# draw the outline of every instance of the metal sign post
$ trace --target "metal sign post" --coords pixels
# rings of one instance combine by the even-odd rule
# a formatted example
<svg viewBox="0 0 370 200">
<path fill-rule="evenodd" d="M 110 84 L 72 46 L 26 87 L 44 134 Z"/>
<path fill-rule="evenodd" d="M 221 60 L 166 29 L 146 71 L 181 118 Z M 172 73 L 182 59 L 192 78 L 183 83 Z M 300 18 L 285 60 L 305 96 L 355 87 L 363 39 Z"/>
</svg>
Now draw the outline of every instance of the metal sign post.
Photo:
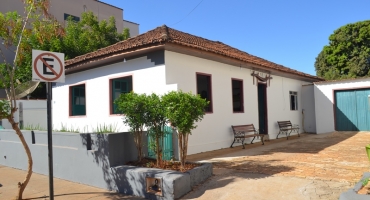
<svg viewBox="0 0 370 200">
<path fill-rule="evenodd" d="M 47 117 L 48 141 L 48 150 L 49 178 L 49 192 L 50 200 L 54 200 L 54 193 L 53 174 L 53 158 L 52 139 L 52 110 L 51 106 L 52 88 L 52 84 L 51 82 L 47 82 Z"/>
<path fill-rule="evenodd" d="M 54 195 L 53 172 L 53 161 L 52 128 L 52 107 L 51 103 L 52 97 L 52 82 L 64 82 L 65 78 L 64 69 L 64 54 L 60 53 L 40 51 L 38 50 L 32 50 L 32 64 L 33 62 L 32 71 L 32 81 L 39 81 L 46 82 L 47 86 L 47 114 L 48 152 L 49 177 L 49 194 L 50 200 L 54 200 Z"/>
</svg>

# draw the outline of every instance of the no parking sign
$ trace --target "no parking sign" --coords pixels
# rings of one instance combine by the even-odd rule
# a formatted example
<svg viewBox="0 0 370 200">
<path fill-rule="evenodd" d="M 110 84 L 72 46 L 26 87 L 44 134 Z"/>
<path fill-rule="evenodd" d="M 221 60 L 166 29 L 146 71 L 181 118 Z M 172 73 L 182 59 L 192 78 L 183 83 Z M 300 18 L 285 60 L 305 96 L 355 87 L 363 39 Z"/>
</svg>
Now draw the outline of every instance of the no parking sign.
<svg viewBox="0 0 370 200">
<path fill-rule="evenodd" d="M 54 200 L 54 195 L 53 172 L 53 161 L 52 128 L 52 108 L 51 104 L 52 94 L 52 82 L 60 82 L 65 83 L 64 54 L 62 53 L 51 52 L 36 50 L 32 50 L 32 80 L 35 81 L 46 82 L 47 88 L 47 112 L 48 146 L 48 153 L 49 175 L 49 196 L 50 200 Z"/>
<path fill-rule="evenodd" d="M 60 82 L 64 83 L 65 81 L 64 62 L 64 54 L 62 53 L 51 52 L 36 50 L 32 50 L 32 80 L 34 81 L 47 82 Z"/>
</svg>

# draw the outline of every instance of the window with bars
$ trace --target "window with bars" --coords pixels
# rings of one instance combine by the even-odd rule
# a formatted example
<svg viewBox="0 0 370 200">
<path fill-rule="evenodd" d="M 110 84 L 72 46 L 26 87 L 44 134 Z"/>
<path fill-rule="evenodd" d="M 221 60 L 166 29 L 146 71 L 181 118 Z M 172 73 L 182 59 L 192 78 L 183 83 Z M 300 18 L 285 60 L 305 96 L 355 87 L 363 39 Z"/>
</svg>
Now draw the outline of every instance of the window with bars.
<svg viewBox="0 0 370 200">
<path fill-rule="evenodd" d="M 111 114 L 123 114 L 117 109 L 117 105 L 113 102 L 123 93 L 128 93 L 132 91 L 132 76 L 126 76 L 128 77 L 124 77 L 110 80 L 111 88 Z"/>
<path fill-rule="evenodd" d="M 86 115 L 86 103 L 85 88 L 85 84 L 81 85 L 73 86 L 70 87 L 71 107 L 71 113 L 70 111 L 71 116 L 82 116 Z"/>
<path fill-rule="evenodd" d="M 298 99 L 297 92 L 291 91 L 290 92 L 290 109 L 293 110 L 298 110 Z"/>
</svg>

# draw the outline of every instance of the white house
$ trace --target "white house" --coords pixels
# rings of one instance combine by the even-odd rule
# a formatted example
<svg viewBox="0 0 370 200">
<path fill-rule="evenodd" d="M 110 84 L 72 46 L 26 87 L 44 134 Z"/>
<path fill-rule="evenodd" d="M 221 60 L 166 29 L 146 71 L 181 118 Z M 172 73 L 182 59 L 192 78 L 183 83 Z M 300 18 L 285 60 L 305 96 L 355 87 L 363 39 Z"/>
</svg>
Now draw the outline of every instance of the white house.
<svg viewBox="0 0 370 200">
<path fill-rule="evenodd" d="M 294 124 L 302 125 L 303 94 L 305 85 L 311 84 L 316 81 L 323 81 L 320 78 L 291 69 L 249 54 L 217 41 L 212 41 L 176 30 L 165 26 L 161 26 L 151 31 L 88 54 L 66 61 L 66 82 L 56 84 L 53 88 L 53 122 L 56 129 L 60 125 L 77 127 L 81 130 L 90 130 L 98 124 L 117 124 L 121 131 L 127 131 L 128 127 L 123 126 L 121 115 L 115 113 L 113 101 L 120 93 L 132 90 L 137 93 L 155 93 L 162 94 L 174 90 L 191 91 L 199 94 L 211 102 L 204 119 L 200 122 L 189 139 L 189 154 L 229 147 L 233 139 L 231 125 L 254 124 L 260 131 L 269 135 L 271 139 L 275 138 L 279 131 L 276 121 L 289 120 Z M 307 102 L 314 102 L 314 95 L 306 95 Z M 314 121 L 314 111 L 304 120 Z M 313 93 L 313 88 L 306 90 Z"/>
<path fill-rule="evenodd" d="M 335 131 L 370 131 L 370 78 L 366 78 L 362 78 L 345 80 L 329 81 L 315 82 L 314 85 L 316 124 L 317 133 L 325 133 Z"/>
</svg>

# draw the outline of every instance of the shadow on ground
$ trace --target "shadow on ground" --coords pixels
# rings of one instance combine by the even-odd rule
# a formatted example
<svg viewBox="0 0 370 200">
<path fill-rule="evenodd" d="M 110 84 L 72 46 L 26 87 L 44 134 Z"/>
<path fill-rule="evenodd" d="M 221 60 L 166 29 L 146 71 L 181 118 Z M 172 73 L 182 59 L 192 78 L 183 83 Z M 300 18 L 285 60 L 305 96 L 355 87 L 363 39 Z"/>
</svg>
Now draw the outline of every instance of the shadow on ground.
<svg viewBox="0 0 370 200">
<path fill-rule="evenodd" d="M 225 149 L 193 156 L 189 156 L 193 161 L 197 159 L 213 162 L 215 168 L 220 168 L 240 170 L 244 172 L 259 173 L 270 175 L 278 175 L 301 177 L 311 177 L 329 180 L 347 181 L 351 182 L 358 181 L 364 171 L 368 170 L 369 164 L 364 147 L 370 142 L 370 132 L 334 132 L 329 134 L 314 135 L 304 134 L 300 137 L 294 136 L 289 138 L 289 140 L 284 139 L 274 140 L 267 142 L 263 146 L 259 143 L 246 146 L 246 150 L 239 147 L 231 149 Z"/>
<path fill-rule="evenodd" d="M 261 174 L 256 174 L 246 173 L 242 176 L 239 176 L 235 177 L 235 173 L 239 172 L 227 169 L 217 169 L 215 175 L 210 178 L 202 184 L 196 187 L 190 192 L 180 199 L 195 199 L 203 196 L 205 192 L 215 190 L 223 190 L 223 188 L 230 184 L 234 182 L 237 183 L 241 180 L 236 180 L 239 179 L 243 179 L 247 180 L 247 179 L 251 180 L 264 179 L 268 177 L 269 177 L 269 175 Z"/>
<path fill-rule="evenodd" d="M 345 132 L 337 132 L 322 134 L 315 134 L 303 133 L 300 138 L 296 135 L 290 136 L 288 140 L 284 137 L 277 139 L 266 141 L 264 146 L 259 142 L 252 144 L 246 144 L 244 149 L 240 146 L 236 146 L 232 148 L 226 148 L 212 151 L 208 152 L 204 152 L 197 154 L 189 155 L 188 159 L 192 161 L 208 160 L 214 158 L 220 157 L 225 158 L 230 157 L 234 157 L 233 153 L 237 154 L 241 151 L 244 151 L 246 156 L 251 156 L 254 154 L 248 152 L 249 149 L 256 148 L 263 148 L 268 150 L 256 155 L 264 155 L 273 154 L 278 152 L 285 153 L 307 153 L 314 154 L 319 152 L 331 146 L 333 146 L 343 141 L 350 139 L 358 134 L 362 134 L 365 132 L 351 132 L 347 131 Z M 270 148 L 269 145 L 275 145 L 278 144 L 284 145 L 283 149 L 282 147 L 274 148 L 275 147 Z M 368 137 L 370 142 L 370 134 Z"/>
</svg>

